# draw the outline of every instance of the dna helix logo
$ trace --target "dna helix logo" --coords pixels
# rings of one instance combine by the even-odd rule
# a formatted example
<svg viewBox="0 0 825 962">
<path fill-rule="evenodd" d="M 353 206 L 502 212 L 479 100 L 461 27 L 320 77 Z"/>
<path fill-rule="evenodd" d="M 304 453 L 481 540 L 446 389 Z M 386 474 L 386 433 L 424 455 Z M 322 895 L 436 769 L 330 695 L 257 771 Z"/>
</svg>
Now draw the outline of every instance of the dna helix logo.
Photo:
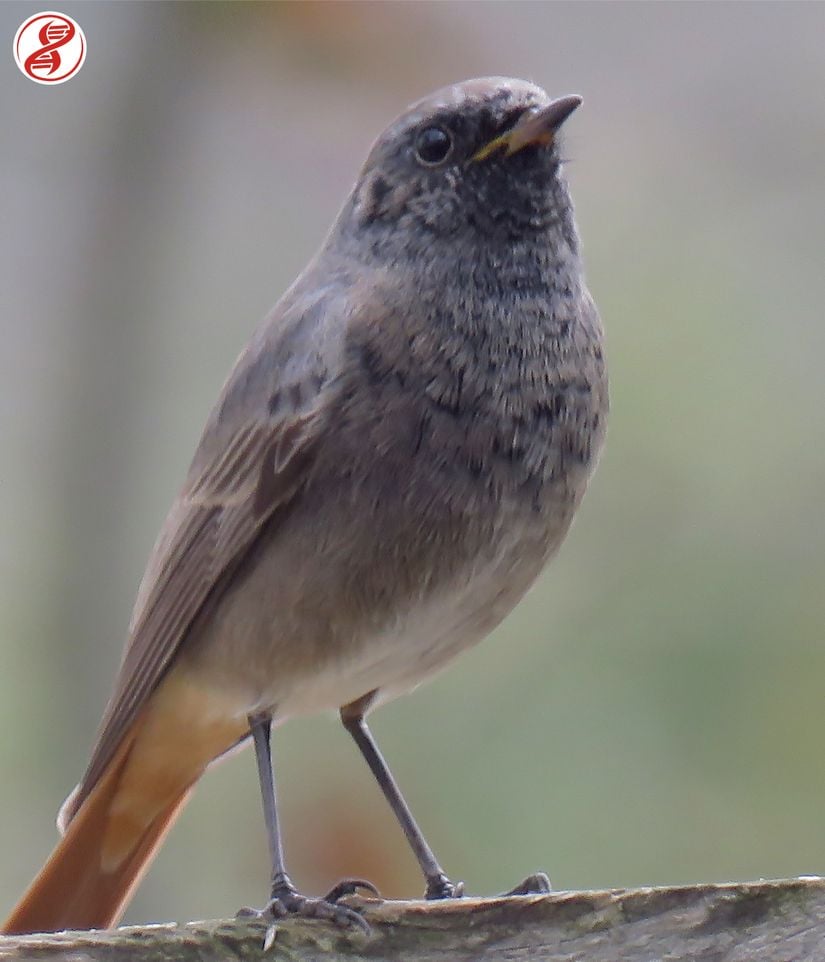
<svg viewBox="0 0 825 962">
<path fill-rule="evenodd" d="M 41 68 L 47 68 L 47 75 L 54 74 L 61 65 L 61 58 L 58 50 L 72 39 L 76 32 L 74 26 L 67 22 L 57 22 L 50 20 L 39 30 L 39 38 L 43 46 L 28 56 L 24 65 L 26 73 L 30 75 Z"/>
<path fill-rule="evenodd" d="M 46 11 L 34 15 L 26 20 L 17 31 L 14 42 L 14 56 L 18 66 L 25 76 L 37 83 L 44 84 L 60 84 L 74 76 L 83 64 L 86 54 L 86 39 L 82 30 L 72 18 L 62 13 Z"/>
</svg>

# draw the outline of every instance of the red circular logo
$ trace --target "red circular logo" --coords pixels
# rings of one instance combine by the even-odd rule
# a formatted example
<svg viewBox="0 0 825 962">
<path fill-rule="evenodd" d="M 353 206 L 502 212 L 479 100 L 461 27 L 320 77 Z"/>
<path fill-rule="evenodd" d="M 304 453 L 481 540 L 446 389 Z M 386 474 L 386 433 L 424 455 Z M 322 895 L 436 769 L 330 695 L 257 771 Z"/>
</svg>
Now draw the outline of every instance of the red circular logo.
<svg viewBox="0 0 825 962">
<path fill-rule="evenodd" d="M 86 54 L 86 37 L 77 22 L 67 15 L 56 12 L 41 12 L 30 17 L 20 26 L 15 36 L 13 50 L 16 63 L 22 72 L 33 81 L 42 84 L 60 84 L 74 76 L 82 67 Z"/>
</svg>

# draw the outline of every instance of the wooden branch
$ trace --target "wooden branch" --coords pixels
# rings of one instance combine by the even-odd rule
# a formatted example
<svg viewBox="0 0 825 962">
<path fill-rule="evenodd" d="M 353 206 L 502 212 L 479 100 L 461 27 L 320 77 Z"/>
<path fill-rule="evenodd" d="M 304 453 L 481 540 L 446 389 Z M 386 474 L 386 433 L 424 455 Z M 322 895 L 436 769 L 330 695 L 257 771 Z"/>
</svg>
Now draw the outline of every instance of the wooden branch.
<svg viewBox="0 0 825 962">
<path fill-rule="evenodd" d="M 264 950 L 266 924 L 256 921 L 223 921 L 124 928 L 115 931 L 0 938 L 0 960 L 6 962 L 224 962 L 231 960 L 279 962 L 445 962 L 722 962 L 821 962 L 825 957 L 825 879 L 806 878 L 782 881 L 570 893 L 485 899 L 468 898 L 449 902 L 382 902 L 353 898 L 347 903 L 363 908 L 373 934 L 340 929 L 327 922 L 292 919 L 278 923 L 271 946 Z"/>
</svg>

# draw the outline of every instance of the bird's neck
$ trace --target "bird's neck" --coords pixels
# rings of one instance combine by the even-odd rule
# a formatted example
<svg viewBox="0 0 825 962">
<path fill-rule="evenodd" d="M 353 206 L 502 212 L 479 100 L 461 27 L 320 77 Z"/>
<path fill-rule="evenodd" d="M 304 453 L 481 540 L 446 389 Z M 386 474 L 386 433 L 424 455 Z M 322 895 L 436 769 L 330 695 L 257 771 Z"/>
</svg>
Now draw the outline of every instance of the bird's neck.
<svg viewBox="0 0 825 962">
<path fill-rule="evenodd" d="M 503 299 L 530 297 L 550 289 L 562 294 L 580 292 L 581 263 L 573 207 L 566 181 L 561 175 L 556 175 L 541 200 L 516 198 L 506 210 L 489 203 L 474 215 L 473 224 L 441 221 L 437 226 L 411 209 L 398 218 L 366 221 L 358 214 L 357 191 L 349 198 L 331 232 L 325 250 L 342 256 L 362 272 L 382 271 L 410 278 L 422 290 L 442 291 L 455 289 Z"/>
</svg>

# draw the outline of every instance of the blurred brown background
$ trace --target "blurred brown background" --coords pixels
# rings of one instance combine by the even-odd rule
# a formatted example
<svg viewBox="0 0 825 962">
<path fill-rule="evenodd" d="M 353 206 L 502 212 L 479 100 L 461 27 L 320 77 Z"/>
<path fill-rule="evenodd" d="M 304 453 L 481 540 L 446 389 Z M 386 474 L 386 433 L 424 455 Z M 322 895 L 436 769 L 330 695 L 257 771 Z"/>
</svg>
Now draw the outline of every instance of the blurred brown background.
<svg viewBox="0 0 825 962">
<path fill-rule="evenodd" d="M 429 686 L 377 713 L 375 731 L 444 866 L 476 893 L 503 890 L 533 869 L 547 868 L 558 888 L 825 873 L 825 379 L 825 68 L 825 4 L 713 5 L 58 3 L 85 28 L 89 53 L 80 75 L 56 89 L 32 84 L 10 57 L 15 29 L 39 5 L 0 5 L 0 146 L 2 335 L 0 394 L 0 917 L 54 844 L 54 812 L 82 770 L 113 676 L 142 567 L 221 382 L 249 333 L 319 244 L 377 132 L 408 102 L 447 82 L 485 73 L 527 76 L 557 95 L 581 92 L 586 104 L 566 128 L 566 151 L 592 287 L 608 329 L 613 408 L 607 452 L 566 547 L 545 578 L 496 635 Z M 389 896 L 421 892 L 417 870 L 366 768 L 338 724 L 320 717 L 285 726 L 274 741 L 291 866 L 306 891 L 321 891 L 344 873 L 371 876 Z M 221 916 L 266 897 L 267 861 L 253 759 L 246 751 L 207 775 L 128 913 L 131 920 Z"/>
</svg>

